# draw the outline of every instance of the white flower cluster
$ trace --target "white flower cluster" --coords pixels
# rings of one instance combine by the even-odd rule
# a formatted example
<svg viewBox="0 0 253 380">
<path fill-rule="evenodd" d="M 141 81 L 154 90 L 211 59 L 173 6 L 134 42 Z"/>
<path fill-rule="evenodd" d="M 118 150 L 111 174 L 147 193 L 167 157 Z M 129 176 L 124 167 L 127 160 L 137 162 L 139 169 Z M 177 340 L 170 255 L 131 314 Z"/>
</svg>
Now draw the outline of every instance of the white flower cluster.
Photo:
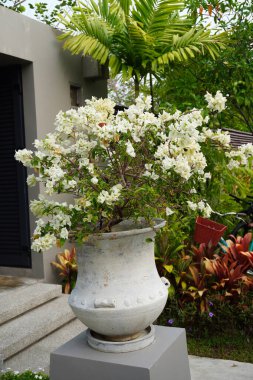
<svg viewBox="0 0 253 380">
<path fill-rule="evenodd" d="M 222 131 L 221 129 L 213 130 L 203 127 L 205 128 L 202 129 L 203 141 L 205 141 L 208 139 L 220 144 L 225 148 L 230 146 L 230 135 L 228 131 Z"/>
<path fill-rule="evenodd" d="M 103 122 L 105 118 L 106 118 L 110 115 L 114 114 L 114 109 L 115 103 L 110 99 L 109 98 L 103 99 L 102 98 L 98 99 L 94 97 L 93 96 L 91 100 L 86 100 L 86 102 L 87 106 L 91 108 L 93 114 L 93 110 L 95 110 L 96 113 L 100 114 L 101 121 Z"/>
<path fill-rule="evenodd" d="M 43 184 L 47 195 L 66 193 L 73 194 L 74 198 L 71 203 L 50 201 L 42 197 L 31 202 L 31 210 L 39 219 L 34 233 L 33 250 L 46 250 L 59 239 L 67 240 L 70 231 L 78 231 L 79 236 L 83 233 L 99 230 L 101 224 L 110 222 L 110 218 L 114 218 L 121 207 L 129 206 L 130 217 L 140 215 L 143 210 L 153 216 L 158 202 L 165 206 L 162 214 L 169 216 L 173 213 L 173 200 L 173 186 L 184 188 L 190 199 L 198 199 L 195 188 L 199 181 L 204 182 L 212 177 L 207 168 L 208 163 L 203 148 L 208 140 L 213 141 L 214 148 L 221 149 L 226 148 L 230 169 L 246 164 L 253 154 L 253 149 L 251 143 L 235 151 L 231 151 L 229 134 L 220 130 L 212 130 L 207 127 L 209 116 L 203 116 L 201 110 L 194 109 L 185 113 L 178 111 L 172 114 L 165 112 L 156 116 L 150 112 L 151 98 L 137 98 L 136 103 L 114 116 L 114 103 L 108 99 L 88 99 L 85 106 L 57 114 L 55 123 L 56 129 L 42 140 L 34 140 L 35 152 L 26 149 L 16 152 L 15 157 L 26 166 L 35 168 L 35 173 L 27 177 L 28 186 L 35 186 L 38 182 Z M 218 91 L 214 97 L 207 93 L 206 98 L 210 110 L 219 112 L 225 108 L 226 98 Z M 194 203 L 189 200 L 188 205 L 190 209 L 200 211 L 208 217 L 212 211 L 210 206 L 204 201 Z M 150 203 L 146 205 L 145 200 Z"/>
<path fill-rule="evenodd" d="M 32 166 L 31 163 L 33 155 L 33 152 L 31 150 L 24 149 L 17 151 L 15 154 L 15 159 L 18 161 L 22 162 L 25 166 L 30 167 Z"/>
<path fill-rule="evenodd" d="M 35 186 L 37 183 L 37 179 L 34 174 L 32 174 L 28 176 L 27 179 L 27 185 L 31 187 Z"/>
<path fill-rule="evenodd" d="M 49 249 L 53 246 L 56 245 L 57 240 L 55 236 L 52 234 L 48 233 L 44 235 L 44 236 L 36 238 L 32 243 L 32 244 L 31 248 L 35 251 L 39 252 L 41 251 L 45 251 Z"/>
<path fill-rule="evenodd" d="M 213 211 L 209 204 L 205 201 L 201 200 L 200 202 L 196 203 L 189 201 L 187 201 L 188 206 L 191 210 L 196 211 L 200 211 L 203 215 L 205 217 L 210 217 L 210 216 Z"/>
<path fill-rule="evenodd" d="M 43 216 L 46 209 L 55 210 L 59 209 L 61 207 L 67 208 L 68 206 L 67 202 L 59 202 L 51 200 L 46 199 L 43 195 L 40 194 L 38 200 L 34 200 L 30 202 L 30 208 L 32 212 L 35 216 Z"/>
<path fill-rule="evenodd" d="M 170 215 L 174 214 L 174 212 L 171 208 L 167 207 L 166 208 L 165 210 L 166 216 L 170 216 Z"/>
<path fill-rule="evenodd" d="M 134 158 L 136 155 L 135 151 L 131 142 L 128 140 L 126 143 L 126 152 L 129 156 Z"/>
<path fill-rule="evenodd" d="M 208 103 L 208 107 L 211 111 L 215 111 L 219 113 L 223 111 L 226 107 L 226 101 L 227 101 L 226 97 L 224 97 L 220 91 L 217 91 L 215 96 L 214 97 L 208 92 L 206 93 L 205 98 Z"/>
<path fill-rule="evenodd" d="M 206 160 L 204 155 L 201 151 L 201 147 L 200 143 L 204 140 L 202 134 L 199 130 L 199 128 L 204 122 L 201 112 L 197 110 L 194 110 L 186 114 L 182 114 L 178 113 L 170 118 L 168 114 L 167 114 L 165 119 L 165 114 L 161 115 L 163 120 L 172 120 L 177 119 L 175 121 L 170 123 L 167 133 L 164 129 L 164 125 L 158 133 L 162 141 L 154 155 L 158 162 L 160 162 L 162 168 L 165 173 L 173 171 L 186 181 L 194 174 L 203 175 L 206 164 Z"/>
<path fill-rule="evenodd" d="M 36 227 L 33 234 L 34 240 L 32 244 L 32 248 L 36 251 L 41 251 L 49 249 L 52 245 L 56 243 L 56 238 L 54 234 L 48 233 L 41 237 L 42 231 L 49 222 L 52 231 L 58 231 L 58 237 L 62 239 L 68 239 L 69 231 L 72 225 L 71 216 L 67 213 L 77 206 L 69 205 L 65 202 L 59 203 L 61 202 L 51 201 L 40 195 L 38 200 L 33 200 L 30 204 L 30 208 L 33 214 L 38 217 L 43 217 L 36 221 Z"/>
<path fill-rule="evenodd" d="M 253 145 L 249 143 L 239 146 L 237 150 L 233 150 L 229 152 L 226 152 L 226 155 L 230 160 L 227 166 L 231 170 L 232 170 L 241 166 L 245 166 L 249 164 L 249 160 L 253 158 Z"/>
<path fill-rule="evenodd" d="M 145 169 L 146 169 L 144 173 L 143 172 L 143 176 L 151 178 L 151 179 L 156 181 L 159 177 L 160 176 L 156 174 L 154 170 L 152 170 L 152 166 L 154 165 L 151 164 L 145 164 Z"/>
<path fill-rule="evenodd" d="M 118 184 L 112 187 L 110 192 L 106 191 L 107 190 L 102 190 L 97 199 L 99 203 L 103 204 L 104 203 L 105 203 L 110 206 L 114 203 L 119 200 L 121 193 L 122 185 L 120 184 Z"/>
</svg>

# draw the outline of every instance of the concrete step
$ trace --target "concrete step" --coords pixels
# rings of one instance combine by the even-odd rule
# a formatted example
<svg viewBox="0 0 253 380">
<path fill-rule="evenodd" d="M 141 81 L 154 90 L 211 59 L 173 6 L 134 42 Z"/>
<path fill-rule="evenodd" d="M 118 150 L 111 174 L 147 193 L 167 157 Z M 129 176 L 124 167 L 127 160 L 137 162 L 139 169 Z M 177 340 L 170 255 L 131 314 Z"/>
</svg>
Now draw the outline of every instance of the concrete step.
<svg viewBox="0 0 253 380">
<path fill-rule="evenodd" d="M 41 283 L 45 282 L 44 281 L 43 279 L 39 279 L 23 277 L 11 276 L 0 275 L 0 295 L 4 292 L 11 292 L 16 290 L 17 288 L 24 287 L 40 282 Z M 1 270 L 3 268 L 1 267 L 0 267 Z"/>
<path fill-rule="evenodd" d="M 39 340 L 75 318 L 73 313 L 67 302 L 68 295 L 62 295 L 62 296 L 40 306 L 0 326 L 0 345 L 4 359 L 8 358 Z"/>
<path fill-rule="evenodd" d="M 16 317 L 21 314 L 55 298 L 61 296 L 62 290 L 61 285 L 47 284 L 37 282 L 33 284 L 14 289 L 13 290 L 0 293 L 0 325 L 7 321 Z"/>
<path fill-rule="evenodd" d="M 49 373 L 50 355 L 55 349 L 62 345 L 76 336 L 87 328 L 78 320 L 76 319 L 71 321 L 52 333 L 29 347 L 8 359 L 4 363 L 5 369 L 10 368 L 15 371 L 19 371 L 22 372 L 29 368 L 33 371 L 37 371 L 42 368 L 46 373 Z"/>
</svg>

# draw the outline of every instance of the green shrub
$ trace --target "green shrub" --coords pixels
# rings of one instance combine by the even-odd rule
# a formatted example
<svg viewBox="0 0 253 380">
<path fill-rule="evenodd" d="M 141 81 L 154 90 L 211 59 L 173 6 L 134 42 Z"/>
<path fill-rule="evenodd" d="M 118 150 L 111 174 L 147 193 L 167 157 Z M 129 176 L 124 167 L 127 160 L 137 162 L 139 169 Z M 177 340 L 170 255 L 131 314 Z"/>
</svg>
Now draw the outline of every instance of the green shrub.
<svg viewBox="0 0 253 380">
<path fill-rule="evenodd" d="M 18 372 L 20 371 L 11 371 L 8 370 L 1 373 L 0 374 L 0 380 L 49 380 L 49 376 L 42 372 L 35 372 L 28 370 L 24 372 L 20 373 Z"/>
</svg>

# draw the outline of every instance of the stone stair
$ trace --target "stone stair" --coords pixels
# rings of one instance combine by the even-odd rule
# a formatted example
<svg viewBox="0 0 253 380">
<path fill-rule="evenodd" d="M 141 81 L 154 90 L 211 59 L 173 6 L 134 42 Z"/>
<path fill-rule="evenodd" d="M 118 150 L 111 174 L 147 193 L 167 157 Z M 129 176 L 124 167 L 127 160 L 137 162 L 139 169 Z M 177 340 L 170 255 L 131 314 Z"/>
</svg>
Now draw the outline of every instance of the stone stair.
<svg viewBox="0 0 253 380">
<path fill-rule="evenodd" d="M 43 284 L 38 282 L 33 285 L 18 288 L 10 293 L 10 291 L 0 294 L 0 326 L 5 322 L 10 320 L 40 305 L 57 297 L 61 296 L 61 286 L 57 285 L 49 284 Z"/>
<path fill-rule="evenodd" d="M 61 285 L 47 284 L 35 281 L 28 283 L 14 289 L 9 289 L 5 291 L 0 289 L 0 354 L 4 359 L 5 368 L 10 367 L 14 370 L 23 370 L 27 368 L 37 369 L 38 367 L 46 367 L 48 370 L 50 352 L 86 328 L 77 320 L 67 302 L 67 295 L 61 294 Z"/>
</svg>

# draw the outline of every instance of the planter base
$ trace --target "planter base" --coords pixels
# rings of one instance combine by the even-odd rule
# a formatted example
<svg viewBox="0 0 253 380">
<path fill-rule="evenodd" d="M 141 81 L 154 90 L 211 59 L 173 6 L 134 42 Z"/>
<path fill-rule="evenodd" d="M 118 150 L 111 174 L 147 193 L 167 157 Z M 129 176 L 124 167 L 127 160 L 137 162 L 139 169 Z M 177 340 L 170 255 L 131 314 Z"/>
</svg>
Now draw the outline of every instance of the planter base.
<svg viewBox="0 0 253 380">
<path fill-rule="evenodd" d="M 117 341 L 107 340 L 100 335 L 93 332 L 89 329 L 87 331 L 87 340 L 89 345 L 93 348 L 99 351 L 105 352 L 116 353 L 121 353 L 134 351 L 142 349 L 148 346 L 153 343 L 155 337 L 154 332 L 154 326 L 152 325 L 140 333 L 138 335 L 135 339 L 128 339 L 130 340 L 122 339 L 120 342 L 120 337 Z"/>
<path fill-rule="evenodd" d="M 187 351 L 185 329 L 167 327 L 155 326 L 155 342 L 144 349 L 132 352 L 122 353 L 110 353 L 100 352 L 91 348 L 88 344 L 87 339 L 87 332 L 82 333 L 59 348 L 51 354 L 50 369 L 50 380 L 79 380 L 83 379 L 92 380 L 168 380 L 191 380 Z"/>
</svg>

